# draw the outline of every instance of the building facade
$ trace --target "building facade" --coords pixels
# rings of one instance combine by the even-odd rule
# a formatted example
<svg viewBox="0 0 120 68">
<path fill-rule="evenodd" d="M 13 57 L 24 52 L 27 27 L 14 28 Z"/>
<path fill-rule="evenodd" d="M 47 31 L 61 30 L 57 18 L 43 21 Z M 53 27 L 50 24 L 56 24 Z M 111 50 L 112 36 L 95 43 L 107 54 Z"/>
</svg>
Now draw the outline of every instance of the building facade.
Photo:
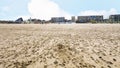
<svg viewBox="0 0 120 68">
<path fill-rule="evenodd" d="M 97 21 L 95 22 L 99 21 L 102 21 L 103 20 L 103 16 L 101 15 L 96 15 L 94 16 L 78 16 L 77 21 L 79 23 L 88 23 L 86 22 Z"/>
<path fill-rule="evenodd" d="M 64 23 L 65 21 L 65 17 L 52 17 L 51 20 L 51 22 L 56 23 Z"/>
<path fill-rule="evenodd" d="M 76 21 L 75 16 L 72 16 L 71 19 L 72 22 L 75 22 Z"/>
<path fill-rule="evenodd" d="M 116 15 L 118 14 L 114 15 L 110 15 L 109 18 L 110 22 L 120 22 L 120 14 Z"/>
</svg>

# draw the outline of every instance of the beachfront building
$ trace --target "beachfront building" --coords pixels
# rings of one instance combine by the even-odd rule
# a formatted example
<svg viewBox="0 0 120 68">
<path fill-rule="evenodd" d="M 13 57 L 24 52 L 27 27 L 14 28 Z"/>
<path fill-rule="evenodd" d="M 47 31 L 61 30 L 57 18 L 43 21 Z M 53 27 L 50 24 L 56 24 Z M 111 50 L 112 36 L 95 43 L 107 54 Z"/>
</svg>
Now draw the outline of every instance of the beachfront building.
<svg viewBox="0 0 120 68">
<path fill-rule="evenodd" d="M 18 24 L 21 24 L 23 22 L 23 18 L 19 18 L 16 20 L 14 21 Z"/>
<path fill-rule="evenodd" d="M 60 23 L 58 24 L 62 23 L 65 23 L 66 20 L 65 17 L 52 17 L 51 20 L 52 23 Z"/>
<path fill-rule="evenodd" d="M 120 22 L 120 14 L 115 14 L 117 15 L 110 15 L 109 18 L 110 22 Z"/>
<path fill-rule="evenodd" d="M 76 21 L 75 16 L 72 16 L 71 19 L 72 22 L 75 22 Z"/>
<path fill-rule="evenodd" d="M 93 21 L 96 22 L 103 21 L 103 16 L 101 15 L 96 15 L 92 16 L 78 16 L 77 23 L 82 23 L 93 22 Z"/>
<path fill-rule="evenodd" d="M 89 17 L 87 16 L 78 16 L 77 21 L 77 23 L 85 23 L 89 21 Z"/>
</svg>

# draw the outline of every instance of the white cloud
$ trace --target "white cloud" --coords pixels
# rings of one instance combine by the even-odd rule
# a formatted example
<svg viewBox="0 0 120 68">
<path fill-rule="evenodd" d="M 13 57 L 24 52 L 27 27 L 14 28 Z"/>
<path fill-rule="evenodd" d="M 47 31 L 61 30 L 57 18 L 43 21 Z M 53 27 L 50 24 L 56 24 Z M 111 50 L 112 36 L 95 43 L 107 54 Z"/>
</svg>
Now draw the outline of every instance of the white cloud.
<svg viewBox="0 0 120 68">
<path fill-rule="evenodd" d="M 59 5 L 51 0 L 31 0 L 31 1 L 28 5 L 28 9 L 32 17 L 37 18 L 49 20 L 51 17 L 66 16 L 64 17 L 68 18 L 70 17 L 70 14 L 59 7 Z"/>
<path fill-rule="evenodd" d="M 88 15 L 103 15 L 105 17 L 103 18 L 108 18 L 110 16 L 108 15 L 117 14 L 118 13 L 116 9 L 112 8 L 111 9 L 107 11 L 108 10 L 102 10 L 98 11 L 92 10 L 82 11 L 78 14 L 83 16 Z"/>
</svg>

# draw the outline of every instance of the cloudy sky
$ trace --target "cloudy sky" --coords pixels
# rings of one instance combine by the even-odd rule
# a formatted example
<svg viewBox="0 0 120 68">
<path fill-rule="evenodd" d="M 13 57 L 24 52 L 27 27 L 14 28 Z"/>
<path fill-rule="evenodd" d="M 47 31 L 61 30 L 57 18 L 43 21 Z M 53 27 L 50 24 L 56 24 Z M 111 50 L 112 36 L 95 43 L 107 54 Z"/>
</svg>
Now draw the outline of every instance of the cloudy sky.
<svg viewBox="0 0 120 68">
<path fill-rule="evenodd" d="M 109 15 L 114 14 L 119 14 L 120 12 L 120 0 L 1 0 L 0 5 L 0 20 L 14 20 L 20 17 L 23 17 L 23 19 L 27 19 L 31 17 L 34 18 L 49 20 L 52 17 L 56 17 L 63 16 L 67 18 L 70 18 L 70 16 L 76 16 L 83 15 L 81 16 L 88 15 L 104 15 L 104 18 L 108 18 Z"/>
</svg>

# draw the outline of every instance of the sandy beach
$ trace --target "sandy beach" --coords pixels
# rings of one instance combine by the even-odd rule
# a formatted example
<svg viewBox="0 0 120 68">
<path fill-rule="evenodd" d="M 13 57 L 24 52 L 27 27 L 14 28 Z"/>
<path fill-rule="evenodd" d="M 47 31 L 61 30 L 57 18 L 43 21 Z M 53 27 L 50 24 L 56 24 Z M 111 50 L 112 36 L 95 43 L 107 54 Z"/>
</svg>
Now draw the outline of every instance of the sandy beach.
<svg viewBox="0 0 120 68">
<path fill-rule="evenodd" d="M 120 68 L 120 24 L 0 24 L 0 68 Z"/>
</svg>

